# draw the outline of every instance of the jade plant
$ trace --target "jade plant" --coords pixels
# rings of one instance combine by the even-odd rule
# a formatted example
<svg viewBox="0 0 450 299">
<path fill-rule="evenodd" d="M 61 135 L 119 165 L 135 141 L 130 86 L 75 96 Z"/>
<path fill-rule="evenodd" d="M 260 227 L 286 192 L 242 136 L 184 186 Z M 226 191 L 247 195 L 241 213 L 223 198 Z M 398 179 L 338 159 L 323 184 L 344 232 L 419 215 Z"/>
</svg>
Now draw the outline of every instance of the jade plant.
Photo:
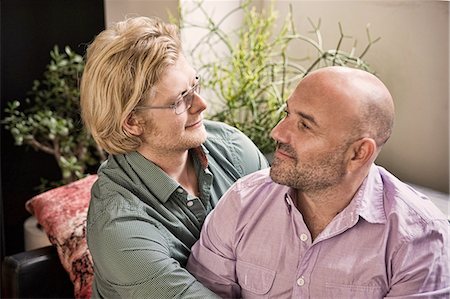
<svg viewBox="0 0 450 299">
<path fill-rule="evenodd" d="M 104 153 L 96 144 L 90 135 L 85 132 L 80 116 L 79 95 L 79 80 L 84 67 L 83 57 L 73 51 L 68 46 L 61 52 L 56 45 L 50 53 L 51 60 L 46 69 L 41 80 L 35 80 L 27 98 L 23 101 L 14 100 L 8 103 L 5 109 L 6 115 L 2 122 L 6 129 L 10 131 L 17 145 L 24 145 L 54 156 L 61 172 L 61 181 L 48 183 L 41 187 L 41 191 L 51 187 L 68 183 L 83 177 L 89 166 L 97 165 L 106 158 Z"/>
</svg>

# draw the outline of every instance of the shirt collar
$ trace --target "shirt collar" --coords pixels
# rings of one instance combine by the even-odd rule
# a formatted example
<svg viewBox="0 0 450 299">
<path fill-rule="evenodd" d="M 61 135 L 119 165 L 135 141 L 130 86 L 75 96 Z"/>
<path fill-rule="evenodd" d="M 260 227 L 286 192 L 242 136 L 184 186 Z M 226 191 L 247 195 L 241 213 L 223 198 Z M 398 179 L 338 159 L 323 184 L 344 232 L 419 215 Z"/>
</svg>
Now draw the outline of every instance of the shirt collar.
<svg viewBox="0 0 450 299">
<path fill-rule="evenodd" d="M 179 186 L 179 184 L 169 176 L 157 165 L 151 161 L 147 159 L 142 155 L 138 152 L 131 152 L 126 155 L 129 162 L 132 167 L 137 169 L 137 173 L 141 174 L 139 178 L 140 178 L 145 186 L 158 200 L 162 202 L 166 202 L 170 196 Z"/>
<path fill-rule="evenodd" d="M 165 203 L 175 191 L 182 187 L 179 183 L 165 173 L 161 168 L 151 161 L 146 158 L 137 151 L 126 154 L 126 155 L 132 165 L 138 169 L 139 169 L 139 173 L 147 174 L 141 177 L 141 180 L 160 202 Z M 201 166 L 203 171 L 205 170 L 208 164 L 208 160 L 205 151 L 208 151 L 202 146 L 200 146 L 190 151 Z"/>
<path fill-rule="evenodd" d="M 373 164 L 370 169 L 368 175 L 365 179 L 349 204 L 342 212 L 342 216 L 355 215 L 359 215 L 369 222 L 374 223 L 386 223 L 386 218 L 384 208 L 384 193 L 382 180 L 378 168 Z M 285 194 L 285 202 L 290 213 L 295 206 L 296 194 L 295 189 L 289 188 Z M 355 217 L 349 217 L 353 219 Z"/>
<path fill-rule="evenodd" d="M 191 150 L 189 151 L 192 152 L 195 158 L 199 161 L 202 168 L 204 171 L 208 166 L 208 161 L 207 154 L 209 154 L 209 152 L 206 147 L 202 144 L 202 145 L 198 147 Z"/>
<path fill-rule="evenodd" d="M 348 209 L 360 216 L 370 223 L 386 223 L 386 217 L 384 207 L 384 194 L 382 178 L 376 165 L 372 164 L 368 175 L 365 179 L 356 193 L 348 207 L 344 211 Z"/>
<path fill-rule="evenodd" d="M 296 205 L 295 202 L 297 194 L 295 189 L 290 187 L 289 187 L 284 196 L 285 202 L 287 209 L 288 213 L 292 213 L 292 209 L 296 209 Z"/>
</svg>

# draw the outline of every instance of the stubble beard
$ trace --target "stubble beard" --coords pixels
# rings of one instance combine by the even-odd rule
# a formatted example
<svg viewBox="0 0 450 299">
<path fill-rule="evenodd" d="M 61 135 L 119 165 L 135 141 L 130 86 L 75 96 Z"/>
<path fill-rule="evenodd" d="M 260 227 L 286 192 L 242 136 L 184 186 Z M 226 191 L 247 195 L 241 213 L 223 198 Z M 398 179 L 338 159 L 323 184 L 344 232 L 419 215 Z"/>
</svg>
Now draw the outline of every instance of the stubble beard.
<svg viewBox="0 0 450 299">
<path fill-rule="evenodd" d="M 344 149 L 338 149 L 333 152 L 329 152 L 314 156 L 309 159 L 300 160 L 292 149 L 287 145 L 281 145 L 284 151 L 288 152 L 294 159 L 283 159 L 275 157 L 272 163 L 270 171 L 270 175 L 273 181 L 279 184 L 288 186 L 304 192 L 311 192 L 322 191 L 335 185 L 342 181 L 346 173 L 344 162 Z"/>
<path fill-rule="evenodd" d="M 183 148 L 190 149 L 198 147 L 206 141 L 207 135 L 205 128 L 203 124 L 202 128 L 196 129 L 196 131 L 195 132 L 191 132 L 187 135 L 183 136 L 180 141 L 180 145 L 181 144 Z"/>
<path fill-rule="evenodd" d="M 146 138 L 149 142 L 154 150 L 157 150 L 161 152 L 178 151 L 185 151 L 194 148 L 198 147 L 206 141 L 207 135 L 204 125 L 200 128 L 196 129 L 195 132 L 188 132 L 180 136 L 176 136 L 170 133 L 165 133 L 160 129 L 156 127 L 154 123 L 150 123 L 147 127 L 145 132 Z"/>
</svg>

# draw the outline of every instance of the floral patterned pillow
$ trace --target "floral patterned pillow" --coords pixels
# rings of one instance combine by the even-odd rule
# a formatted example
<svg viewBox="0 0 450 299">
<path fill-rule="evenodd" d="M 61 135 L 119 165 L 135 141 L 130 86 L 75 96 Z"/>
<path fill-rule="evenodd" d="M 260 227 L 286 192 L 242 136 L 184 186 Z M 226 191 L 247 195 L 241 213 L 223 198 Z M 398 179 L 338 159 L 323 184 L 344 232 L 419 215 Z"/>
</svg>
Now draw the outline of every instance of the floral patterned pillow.
<svg viewBox="0 0 450 299">
<path fill-rule="evenodd" d="M 97 178 L 97 175 L 89 175 L 89 176 L 69 184 L 56 188 L 35 196 L 26 202 L 26 209 L 37 218 L 37 220 L 42 226 L 50 241 L 56 248 L 60 259 L 63 266 L 69 274 L 70 278 L 74 285 L 74 294 L 75 298 L 90 298 L 91 294 L 91 287 L 93 280 L 93 267 L 92 258 L 88 249 L 86 239 L 86 222 L 87 212 L 89 204 L 91 187 Z"/>
</svg>

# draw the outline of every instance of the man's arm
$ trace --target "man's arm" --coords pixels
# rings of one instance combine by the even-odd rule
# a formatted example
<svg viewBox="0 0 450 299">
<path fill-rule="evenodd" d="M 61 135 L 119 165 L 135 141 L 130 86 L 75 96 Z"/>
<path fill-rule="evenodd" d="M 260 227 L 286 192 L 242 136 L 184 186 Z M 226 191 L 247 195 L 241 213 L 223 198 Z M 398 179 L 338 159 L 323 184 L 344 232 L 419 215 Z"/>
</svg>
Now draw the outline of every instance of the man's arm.
<svg viewBox="0 0 450 299">
<path fill-rule="evenodd" d="M 146 217 L 130 213 L 130 215 L 116 218 L 110 222 L 97 223 L 91 227 L 88 240 L 96 269 L 101 277 L 112 285 L 113 289 L 123 298 L 213 298 L 218 297 L 199 282 L 170 255 L 170 243 L 157 223 L 153 223 Z"/>
<path fill-rule="evenodd" d="M 235 193 L 232 188 L 223 197 L 215 209 L 208 216 L 203 226 L 200 238 L 194 245 L 186 267 L 201 283 L 220 296 L 226 298 L 239 298 L 241 295 L 241 289 L 237 282 L 236 271 L 236 260 L 234 254 L 234 243 L 236 220 L 239 214 L 236 203 L 240 201 L 235 200 Z"/>
<path fill-rule="evenodd" d="M 386 297 L 417 298 L 450 298 L 450 249 L 449 244 L 450 228 L 446 220 L 442 220 L 428 225 L 427 231 L 423 236 L 404 242 L 396 252 L 393 258 L 392 267 L 392 281 L 390 290 Z"/>
</svg>

